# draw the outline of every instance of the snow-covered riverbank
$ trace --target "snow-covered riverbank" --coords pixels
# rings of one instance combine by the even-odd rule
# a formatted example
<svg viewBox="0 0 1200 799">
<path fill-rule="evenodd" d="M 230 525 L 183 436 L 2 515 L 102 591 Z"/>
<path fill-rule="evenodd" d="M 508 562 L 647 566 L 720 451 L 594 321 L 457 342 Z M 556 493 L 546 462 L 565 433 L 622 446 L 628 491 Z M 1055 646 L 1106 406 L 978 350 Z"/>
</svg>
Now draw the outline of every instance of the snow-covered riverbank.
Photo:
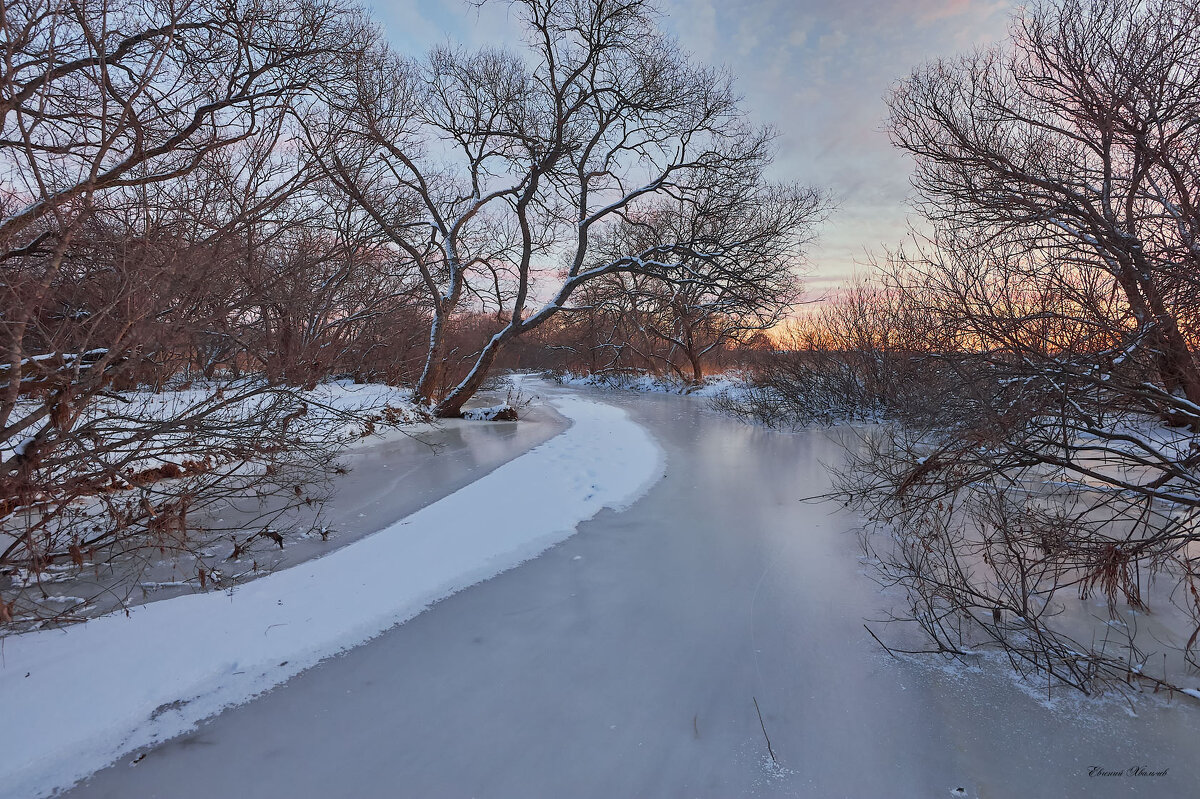
<svg viewBox="0 0 1200 799">
<path fill-rule="evenodd" d="M 473 483 L 377 533 L 333 553 L 256 580 L 231 592 L 180 596 L 62 630 L 16 635 L 5 640 L 0 675 L 0 702 L 12 723 L 0 727 L 0 795 L 17 797 L 43 794 L 68 785 L 132 749 L 184 732 L 200 720 L 282 682 L 325 657 L 366 641 L 455 591 L 508 569 L 570 535 L 578 524 L 605 507 L 625 507 L 662 474 L 662 456 L 651 438 L 620 410 L 594 401 L 565 397 L 554 404 L 573 424 L 567 431 Z"/>
</svg>

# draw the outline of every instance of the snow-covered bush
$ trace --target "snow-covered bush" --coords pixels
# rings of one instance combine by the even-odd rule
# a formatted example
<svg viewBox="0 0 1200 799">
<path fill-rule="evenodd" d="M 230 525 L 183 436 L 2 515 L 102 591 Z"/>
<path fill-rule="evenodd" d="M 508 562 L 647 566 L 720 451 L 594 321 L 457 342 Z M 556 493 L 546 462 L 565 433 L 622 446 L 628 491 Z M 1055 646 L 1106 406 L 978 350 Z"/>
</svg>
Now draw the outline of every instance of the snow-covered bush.
<svg viewBox="0 0 1200 799">
<path fill-rule="evenodd" d="M 325 383 L 307 391 L 246 377 L 161 391 L 113 391 L 78 410 L 71 421 L 49 419 L 0 453 L 0 460 L 17 465 L 3 480 L 3 506 L 0 510 L 0 602 L 4 603 L 1 621 L 68 620 L 82 616 L 98 593 L 107 595 L 106 606 L 131 592 L 144 568 L 161 561 L 175 561 L 177 578 L 205 588 L 238 578 L 226 561 L 252 555 L 257 547 L 283 547 L 286 538 L 319 528 L 319 513 L 340 448 L 383 425 L 402 425 L 429 419 L 428 413 L 409 404 L 410 392 L 375 385 L 357 386 L 347 381 Z M 90 595 L 63 598 L 45 585 L 86 574 L 71 591 Z M 251 572 L 261 565 L 250 557 Z"/>
</svg>

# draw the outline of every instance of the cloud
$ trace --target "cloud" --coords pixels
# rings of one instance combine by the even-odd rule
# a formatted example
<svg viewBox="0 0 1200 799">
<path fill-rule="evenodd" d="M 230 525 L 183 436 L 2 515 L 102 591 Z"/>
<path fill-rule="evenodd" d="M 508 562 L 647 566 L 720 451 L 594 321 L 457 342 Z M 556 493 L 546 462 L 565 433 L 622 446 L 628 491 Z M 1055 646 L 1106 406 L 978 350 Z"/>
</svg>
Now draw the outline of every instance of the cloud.
<svg viewBox="0 0 1200 799">
<path fill-rule="evenodd" d="M 922 22 L 928 23 L 961 15 L 966 13 L 972 8 L 972 0 L 935 0 L 935 2 L 924 4 L 932 7 L 920 16 Z"/>
</svg>

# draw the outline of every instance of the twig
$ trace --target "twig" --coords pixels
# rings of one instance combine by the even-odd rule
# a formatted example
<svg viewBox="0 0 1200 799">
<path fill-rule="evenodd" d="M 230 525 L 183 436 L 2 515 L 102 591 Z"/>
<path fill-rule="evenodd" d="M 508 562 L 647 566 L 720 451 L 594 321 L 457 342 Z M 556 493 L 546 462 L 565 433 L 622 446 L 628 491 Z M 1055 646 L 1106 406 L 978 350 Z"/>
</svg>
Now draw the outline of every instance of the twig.
<svg viewBox="0 0 1200 799">
<path fill-rule="evenodd" d="M 868 632 L 890 655 L 899 660 L 895 652 L 911 655 L 922 655 L 935 654 L 944 655 L 948 654 L 957 657 L 966 657 L 971 654 L 976 654 L 942 646 L 937 649 L 916 650 L 902 649 L 889 647 L 880 640 L 870 629 L 865 623 L 863 626 Z"/>
<path fill-rule="evenodd" d="M 898 656 L 871 631 L 868 625 L 864 624 L 863 626 L 882 648 L 891 656 L 895 659 L 899 660 Z"/>
<path fill-rule="evenodd" d="M 752 697 L 758 716 L 760 723 L 772 762 L 777 768 L 779 764 L 774 754 L 769 737 L 765 728 L 765 724 L 756 698 Z"/>
</svg>

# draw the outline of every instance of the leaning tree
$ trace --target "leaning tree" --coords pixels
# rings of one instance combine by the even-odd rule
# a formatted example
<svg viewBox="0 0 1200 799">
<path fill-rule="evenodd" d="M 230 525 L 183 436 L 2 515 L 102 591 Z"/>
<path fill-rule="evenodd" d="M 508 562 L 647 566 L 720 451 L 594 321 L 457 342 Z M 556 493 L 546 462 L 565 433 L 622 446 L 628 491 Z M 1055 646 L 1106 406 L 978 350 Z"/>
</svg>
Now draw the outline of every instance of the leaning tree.
<svg viewBox="0 0 1200 799">
<path fill-rule="evenodd" d="M 925 66 L 899 85 L 890 99 L 893 142 L 914 157 L 918 203 L 936 233 L 918 252 L 893 257 L 884 276 L 890 296 L 919 317 L 935 320 L 942 341 L 936 353 L 940 408 L 919 421 L 868 436 L 845 485 L 850 499 L 891 535 L 879 550 L 884 578 L 906 588 L 914 620 L 942 652 L 964 657 L 985 642 L 997 645 L 1019 669 L 1049 676 L 1086 691 L 1113 682 L 1170 686 L 1195 658 L 1200 616 L 1200 534 L 1200 366 L 1196 358 L 1200 165 L 1200 8 L 1178 0 L 1067 0 L 1034 5 L 1016 18 L 1008 45 Z M 1094 620 L 1096 598 L 1108 611 Z"/>
<path fill-rule="evenodd" d="M 513 340 L 570 307 L 574 294 L 589 282 L 617 273 L 635 274 L 682 286 L 749 285 L 770 258 L 774 267 L 788 264 L 823 210 L 820 193 L 791 186 L 771 186 L 764 179 L 773 133 L 749 125 L 726 73 L 696 64 L 654 25 L 655 9 L 644 0 L 521 0 L 513 5 L 524 27 L 526 47 L 521 53 L 441 47 L 422 60 L 403 59 L 378 40 L 327 81 L 327 113 L 307 119 L 313 148 L 330 176 L 388 236 L 422 276 L 430 318 L 429 348 L 416 393 L 444 416 L 455 416 L 482 383 L 497 354 Z M 458 314 L 486 307 L 502 321 L 460 380 L 447 375 L 447 338 Z M 661 224 L 668 207 L 677 219 L 703 220 L 702 224 Z M 628 247 L 604 248 L 619 239 Z"/>
</svg>

